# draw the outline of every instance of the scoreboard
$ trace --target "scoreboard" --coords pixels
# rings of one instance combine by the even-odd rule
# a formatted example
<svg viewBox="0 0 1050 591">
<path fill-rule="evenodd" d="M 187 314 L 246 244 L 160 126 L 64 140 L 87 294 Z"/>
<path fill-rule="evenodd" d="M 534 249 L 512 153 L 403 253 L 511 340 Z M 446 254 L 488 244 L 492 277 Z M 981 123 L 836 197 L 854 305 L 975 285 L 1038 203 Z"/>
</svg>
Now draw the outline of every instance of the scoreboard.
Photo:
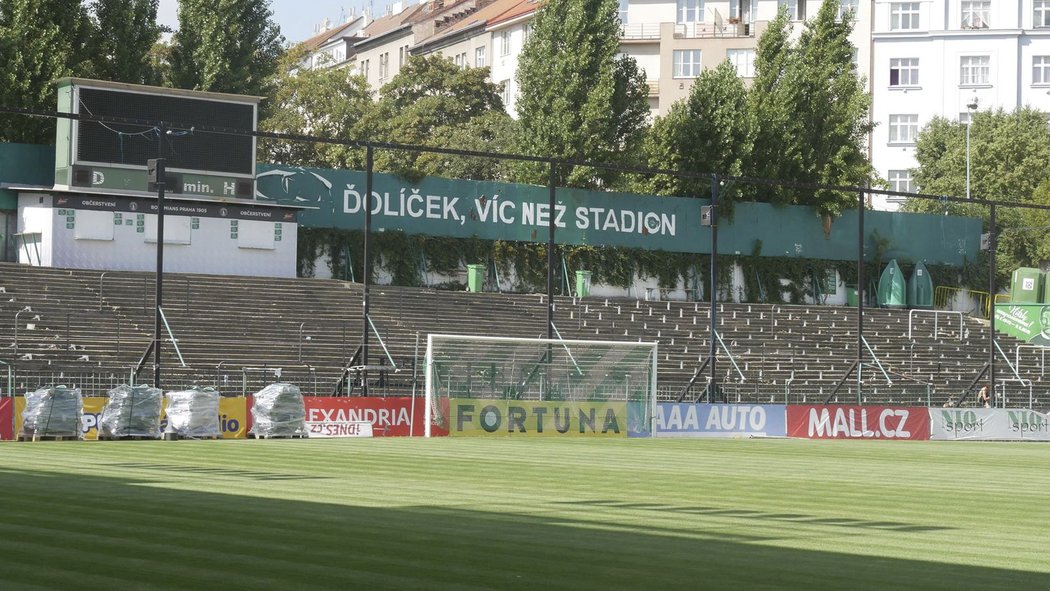
<svg viewBox="0 0 1050 591">
<path fill-rule="evenodd" d="M 145 121 L 149 124 L 59 118 L 56 142 L 56 185 L 80 191 L 125 194 L 150 194 L 156 190 L 147 180 L 146 163 L 150 158 L 166 158 L 166 191 L 182 195 L 234 199 L 250 199 L 254 197 L 256 137 L 235 131 L 256 131 L 258 97 L 181 90 L 65 77 L 58 82 L 58 110 L 88 117 Z"/>
</svg>

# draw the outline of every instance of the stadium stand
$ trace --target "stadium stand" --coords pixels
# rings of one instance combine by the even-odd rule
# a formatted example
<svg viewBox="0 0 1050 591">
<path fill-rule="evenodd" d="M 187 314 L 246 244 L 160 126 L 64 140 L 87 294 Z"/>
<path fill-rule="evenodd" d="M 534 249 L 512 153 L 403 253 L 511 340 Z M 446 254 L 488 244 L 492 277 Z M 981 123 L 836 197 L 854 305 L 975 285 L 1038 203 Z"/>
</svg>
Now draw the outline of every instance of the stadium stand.
<svg viewBox="0 0 1050 591">
<path fill-rule="evenodd" d="M 362 338 L 362 285 L 331 280 L 253 278 L 187 274 L 166 274 L 164 312 L 186 369 L 168 339 L 163 347 L 164 385 L 212 384 L 233 395 L 252 390 L 272 379 L 278 367 L 283 379 L 298 382 L 305 394 L 330 394 Z M 106 388 L 123 381 L 142 356 L 152 337 L 154 288 L 152 273 L 69 270 L 0 263 L 0 359 L 14 363 L 21 388 L 39 382 L 82 381 L 82 387 Z M 856 356 L 856 310 L 842 307 L 719 303 L 718 331 L 733 359 L 720 349 L 717 368 L 726 401 L 819 403 L 829 394 Z M 415 370 L 428 333 L 545 337 L 546 296 L 538 294 L 477 293 L 391 286 L 370 287 L 370 316 L 379 336 L 371 335 L 369 365 L 390 365 L 380 337 L 397 369 L 370 374 L 370 394 L 406 394 L 423 379 Z M 939 317 L 935 335 L 933 314 L 883 309 L 865 309 L 865 336 L 886 374 L 867 355 L 864 376 L 864 403 L 941 405 L 967 388 L 988 359 L 987 323 L 977 318 Z M 557 296 L 554 324 L 565 339 L 642 340 L 659 342 L 659 394 L 662 399 L 676 399 L 709 351 L 709 305 L 699 302 Z M 1035 408 L 1047 397 L 1040 382 L 1044 369 L 1040 356 L 1030 356 L 1020 375 L 1035 384 L 1031 392 L 1023 382 L 1006 382 L 1007 404 L 1027 406 L 1031 395 Z M 833 401 L 856 402 L 856 377 L 842 387 Z M 1019 342 L 1001 333 L 996 340 L 1011 357 Z M 138 374 L 139 383 L 152 381 L 151 357 Z M 1007 362 L 998 362 L 999 379 L 1016 379 Z M 684 398 L 698 399 L 706 382 L 702 377 Z"/>
</svg>

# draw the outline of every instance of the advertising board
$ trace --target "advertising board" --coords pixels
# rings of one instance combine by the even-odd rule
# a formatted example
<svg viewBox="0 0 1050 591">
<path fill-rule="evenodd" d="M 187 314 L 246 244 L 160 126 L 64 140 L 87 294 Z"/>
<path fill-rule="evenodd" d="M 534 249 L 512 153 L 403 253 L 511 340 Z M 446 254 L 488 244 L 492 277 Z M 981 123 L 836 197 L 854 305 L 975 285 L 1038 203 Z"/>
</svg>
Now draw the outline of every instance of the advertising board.
<svg viewBox="0 0 1050 591">
<path fill-rule="evenodd" d="M 372 436 L 423 436 L 425 422 L 424 403 L 422 399 L 416 399 L 413 404 L 413 397 L 315 397 L 307 396 L 303 398 L 306 406 L 306 421 L 311 427 L 311 437 L 316 436 L 312 429 L 316 428 L 325 432 L 339 432 L 344 424 L 364 422 L 370 425 Z M 432 434 L 437 435 L 447 435 L 447 431 L 434 426 Z"/>
<path fill-rule="evenodd" d="M 627 437 L 627 402 L 581 402 L 462 399 L 449 399 L 449 436 L 522 436 L 570 436 Z"/>
<path fill-rule="evenodd" d="M 930 416 L 926 408 L 888 407 L 882 406 L 822 405 L 787 406 L 788 437 L 819 439 L 882 439 L 905 440 L 926 440 L 930 438 Z"/>
<path fill-rule="evenodd" d="M 12 397 L 0 397 L 0 440 L 12 440 L 14 437 L 14 412 L 13 414 L 14 403 Z"/>
<path fill-rule="evenodd" d="M 656 415 L 656 436 L 661 437 L 785 437 L 787 433 L 786 420 L 786 407 L 782 405 L 753 405 L 670 403 L 657 404 Z"/>
<path fill-rule="evenodd" d="M 930 409 L 931 440 L 1017 440 L 1050 441 L 1050 416 L 1026 409 L 958 408 Z"/>
</svg>

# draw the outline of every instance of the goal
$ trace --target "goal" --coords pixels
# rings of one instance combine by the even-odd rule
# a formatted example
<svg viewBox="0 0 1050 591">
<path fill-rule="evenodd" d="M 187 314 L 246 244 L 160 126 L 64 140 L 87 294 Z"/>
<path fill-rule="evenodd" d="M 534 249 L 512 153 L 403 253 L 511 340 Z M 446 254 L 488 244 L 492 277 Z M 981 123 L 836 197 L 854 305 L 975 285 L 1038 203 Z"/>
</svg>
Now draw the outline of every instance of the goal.
<svg viewBox="0 0 1050 591">
<path fill-rule="evenodd" d="M 425 359 L 425 435 L 429 437 L 434 430 L 452 435 L 518 434 L 556 435 L 581 434 L 646 436 L 651 434 L 657 378 L 657 342 L 642 342 L 539 339 L 441 334 L 429 334 Z"/>
</svg>

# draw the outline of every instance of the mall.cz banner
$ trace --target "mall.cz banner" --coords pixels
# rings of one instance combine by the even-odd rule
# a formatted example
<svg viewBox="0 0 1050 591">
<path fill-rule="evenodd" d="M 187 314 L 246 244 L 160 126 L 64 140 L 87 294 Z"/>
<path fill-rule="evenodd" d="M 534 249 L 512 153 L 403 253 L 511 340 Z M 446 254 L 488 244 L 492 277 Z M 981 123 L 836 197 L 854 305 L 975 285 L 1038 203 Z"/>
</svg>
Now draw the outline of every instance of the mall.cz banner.
<svg viewBox="0 0 1050 591">
<path fill-rule="evenodd" d="M 516 401 L 473 399 L 449 399 L 449 434 L 455 436 L 484 436 L 488 435 L 505 436 L 574 436 L 627 437 L 627 402 Z"/>
<path fill-rule="evenodd" d="M 349 423 L 368 422 L 372 425 L 372 436 L 423 436 L 426 418 L 424 400 L 417 397 L 413 405 L 413 397 L 317 397 L 307 396 L 303 398 L 306 406 L 306 421 L 325 429 Z M 431 434 L 436 436 L 447 435 L 447 430 L 434 426 Z"/>
<path fill-rule="evenodd" d="M 9 397 L 0 397 L 0 440 L 12 440 L 14 437 L 13 420 L 14 422 L 13 403 L 13 399 Z"/>
<path fill-rule="evenodd" d="M 1050 416 L 1035 411 L 1023 409 L 953 408 L 931 409 L 929 411 L 931 427 L 931 439 L 940 440 L 1017 440 L 1050 441 Z"/>
<path fill-rule="evenodd" d="M 786 422 L 786 409 L 784 405 L 749 405 L 674 403 L 660 403 L 656 409 L 656 436 L 661 437 L 785 437 L 787 433 Z"/>
<path fill-rule="evenodd" d="M 926 440 L 930 438 L 930 416 L 926 408 L 837 405 L 798 405 L 787 407 L 788 436 L 799 438 L 834 439 L 882 439 L 905 440 Z"/>
<path fill-rule="evenodd" d="M 242 397 L 224 397 L 220 399 L 219 412 L 219 420 L 222 437 L 228 439 L 245 438 L 248 430 L 247 420 L 246 399 Z M 83 397 L 82 431 L 85 440 L 98 440 L 98 428 L 105 405 L 108 399 L 104 397 Z M 24 397 L 17 397 L 14 404 L 15 424 L 16 433 L 20 429 L 25 403 Z M 165 425 L 163 409 L 161 419 L 161 428 L 162 432 Z"/>
</svg>

